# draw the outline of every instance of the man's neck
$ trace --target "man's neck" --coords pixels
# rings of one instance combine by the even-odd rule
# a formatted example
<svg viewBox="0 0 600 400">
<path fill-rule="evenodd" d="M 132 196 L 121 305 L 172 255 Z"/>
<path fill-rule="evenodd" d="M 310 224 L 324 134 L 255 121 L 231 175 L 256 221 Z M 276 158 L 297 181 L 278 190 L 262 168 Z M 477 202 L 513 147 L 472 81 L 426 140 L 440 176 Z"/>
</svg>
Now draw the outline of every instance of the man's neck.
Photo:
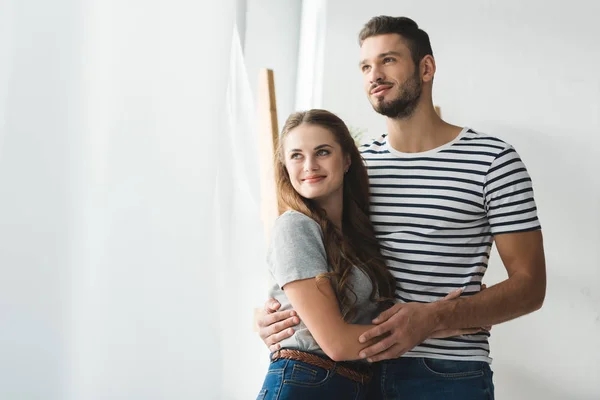
<svg viewBox="0 0 600 400">
<path fill-rule="evenodd" d="M 443 145 L 451 141 L 457 137 L 462 128 L 447 123 L 440 118 L 432 106 L 426 108 L 422 103 L 409 118 L 403 119 L 397 119 L 387 118 L 388 141 L 392 148 L 400 152 L 407 153 L 419 153 L 434 149 Z"/>
</svg>

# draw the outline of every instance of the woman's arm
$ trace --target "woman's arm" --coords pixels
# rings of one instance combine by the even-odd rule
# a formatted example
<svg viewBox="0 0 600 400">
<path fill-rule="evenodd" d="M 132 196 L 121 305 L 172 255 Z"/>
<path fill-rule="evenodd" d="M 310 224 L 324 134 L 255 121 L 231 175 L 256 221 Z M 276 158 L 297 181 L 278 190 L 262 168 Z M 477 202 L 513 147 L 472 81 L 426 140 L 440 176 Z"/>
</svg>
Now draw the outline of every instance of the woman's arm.
<svg viewBox="0 0 600 400">
<path fill-rule="evenodd" d="M 377 342 L 377 337 L 366 343 L 359 343 L 358 337 L 374 325 L 367 325 L 349 324 L 344 321 L 332 286 L 328 279 L 321 279 L 311 278 L 291 282 L 286 284 L 283 289 L 292 306 L 326 355 L 335 361 L 355 360 L 362 358 L 358 355 L 360 350 Z"/>
<path fill-rule="evenodd" d="M 335 361 L 359 359 L 358 352 L 368 345 L 359 343 L 358 337 L 372 326 L 348 324 L 343 320 L 337 299 L 332 286 L 328 279 L 317 280 L 316 277 L 329 271 L 326 253 L 320 226 L 306 215 L 296 212 L 286 212 L 279 217 L 273 229 L 271 246 L 267 258 L 269 269 L 278 285 L 282 288 L 293 308 L 324 352 Z M 374 339 L 368 344 L 374 344 L 378 340 Z"/>
</svg>

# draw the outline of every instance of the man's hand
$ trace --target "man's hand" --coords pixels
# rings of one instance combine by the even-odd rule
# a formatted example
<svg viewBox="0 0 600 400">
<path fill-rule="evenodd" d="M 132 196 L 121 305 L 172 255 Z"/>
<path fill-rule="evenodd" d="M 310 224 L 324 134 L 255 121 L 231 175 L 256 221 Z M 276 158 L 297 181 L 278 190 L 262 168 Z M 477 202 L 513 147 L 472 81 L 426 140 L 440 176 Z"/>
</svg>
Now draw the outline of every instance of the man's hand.
<svg viewBox="0 0 600 400">
<path fill-rule="evenodd" d="M 260 318 L 256 321 L 259 329 L 259 335 L 271 352 L 281 349 L 279 342 L 293 335 L 295 331 L 290 327 L 297 325 L 300 321 L 295 311 L 293 310 L 281 311 L 277 311 L 281 305 L 276 299 L 269 299 L 264 306 L 264 311 Z"/>
<path fill-rule="evenodd" d="M 382 335 L 387 335 L 384 339 L 373 345 L 362 350 L 360 356 L 367 359 L 371 362 L 397 358 L 421 343 L 428 338 L 441 338 L 476 333 L 482 330 L 488 330 L 492 327 L 445 330 L 434 330 L 437 324 L 434 303 L 405 303 L 396 305 L 381 313 L 372 323 L 379 325 L 364 333 L 358 340 L 362 343 Z M 439 301 L 451 301 L 459 297 L 464 289 L 457 289 Z M 482 291 L 487 287 L 483 284 Z"/>
<path fill-rule="evenodd" d="M 362 334 L 359 338 L 360 343 L 364 343 L 373 338 L 384 335 L 388 335 L 384 339 L 362 350 L 359 355 L 371 362 L 397 358 L 421 343 L 427 338 L 432 335 L 436 326 L 436 316 L 434 312 L 433 303 L 415 303 L 396 304 L 379 315 L 373 322 L 378 325 Z"/>
</svg>

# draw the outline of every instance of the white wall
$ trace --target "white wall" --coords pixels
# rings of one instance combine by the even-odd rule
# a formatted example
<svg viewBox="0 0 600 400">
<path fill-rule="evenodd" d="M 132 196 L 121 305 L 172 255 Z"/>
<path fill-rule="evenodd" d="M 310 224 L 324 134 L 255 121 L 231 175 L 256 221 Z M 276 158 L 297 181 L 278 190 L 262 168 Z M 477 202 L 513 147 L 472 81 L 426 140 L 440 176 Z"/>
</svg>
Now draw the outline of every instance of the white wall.
<svg viewBox="0 0 600 400">
<path fill-rule="evenodd" d="M 261 68 L 269 68 L 274 70 L 276 96 L 279 127 L 281 128 L 290 113 L 294 111 L 300 30 L 302 0 L 247 0 L 247 9 L 244 53 L 251 87 L 255 99 L 257 99 L 258 74 Z"/>
<path fill-rule="evenodd" d="M 535 314 L 495 327 L 491 343 L 498 399 L 600 399 L 597 381 L 600 371 L 600 257 L 598 251 L 600 240 L 600 113 L 600 49 L 597 43 L 600 32 L 596 19 L 600 12 L 600 3 L 589 1 L 527 1 L 509 0 L 497 2 L 475 0 L 445 1 L 385 1 L 329 0 L 328 5 L 323 97 L 324 107 L 338 113 L 348 124 L 368 129 L 371 137 L 384 131 L 384 120 L 372 110 L 363 92 L 359 70 L 357 35 L 363 24 L 373 15 L 410 16 L 429 33 L 437 63 L 434 99 L 446 120 L 498 136 L 514 145 L 524 160 L 532 176 L 544 235 L 548 272 L 548 290 L 544 308 Z M 485 280 L 491 283 L 504 279 L 506 273 L 495 254 Z"/>
</svg>

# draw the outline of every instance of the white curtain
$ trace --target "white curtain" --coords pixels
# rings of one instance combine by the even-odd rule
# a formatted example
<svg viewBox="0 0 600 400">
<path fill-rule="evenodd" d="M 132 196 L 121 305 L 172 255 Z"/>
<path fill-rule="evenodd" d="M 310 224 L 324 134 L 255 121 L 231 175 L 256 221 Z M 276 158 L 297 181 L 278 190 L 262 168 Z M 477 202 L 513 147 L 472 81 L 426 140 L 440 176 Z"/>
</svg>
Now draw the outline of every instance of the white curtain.
<svg viewBox="0 0 600 400">
<path fill-rule="evenodd" d="M 264 371 L 266 353 L 252 329 L 252 308 L 258 304 L 264 246 L 260 239 L 262 232 L 255 209 L 258 200 L 252 132 L 245 125 L 252 106 L 247 100 L 243 81 L 227 86 L 236 75 L 230 60 L 236 1 L 231 0 L 210 2 L 181 0 L 0 0 L 0 399 L 179 399 L 252 398 L 261 383 L 252 378 L 239 385 L 234 379 L 249 372 L 236 366 Z"/>
<path fill-rule="evenodd" d="M 242 52 L 242 48 L 236 31 L 232 40 L 226 114 L 221 120 L 226 123 L 225 134 L 218 140 L 227 151 L 218 153 L 218 172 L 214 226 L 218 227 L 215 238 L 215 265 L 219 272 L 218 301 L 223 312 L 220 329 L 223 346 L 223 374 L 227 399 L 251 399 L 256 397 L 268 368 L 269 352 L 253 329 L 253 313 L 256 308 L 262 308 L 267 294 L 267 278 L 265 261 L 266 247 L 260 215 L 260 192 L 256 113 Z"/>
<path fill-rule="evenodd" d="M 300 38 L 298 61 L 295 110 L 305 110 L 313 108 L 322 108 L 323 100 L 322 96 L 323 80 L 325 42 L 326 36 L 326 0 L 303 0 L 302 4 Z"/>
</svg>

